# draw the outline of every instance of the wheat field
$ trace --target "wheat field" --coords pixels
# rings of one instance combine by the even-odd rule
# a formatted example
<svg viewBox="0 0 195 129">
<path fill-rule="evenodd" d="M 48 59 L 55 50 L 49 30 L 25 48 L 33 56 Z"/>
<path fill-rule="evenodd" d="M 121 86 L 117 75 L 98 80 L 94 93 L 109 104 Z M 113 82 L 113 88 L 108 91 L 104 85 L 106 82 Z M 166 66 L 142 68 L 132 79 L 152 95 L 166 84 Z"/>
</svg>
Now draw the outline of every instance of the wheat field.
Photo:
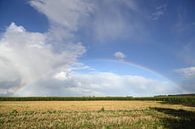
<svg viewBox="0 0 195 129">
<path fill-rule="evenodd" d="M 53 129 L 57 128 L 62 129 L 62 128 L 69 129 L 76 129 L 80 128 L 87 129 L 148 129 L 159 128 L 157 129 L 171 128 L 194 127 L 195 113 L 195 107 L 180 105 L 163 104 L 159 101 L 0 101 L 0 128 L 5 129 L 35 129 L 39 128 L 44 129 Z"/>
</svg>

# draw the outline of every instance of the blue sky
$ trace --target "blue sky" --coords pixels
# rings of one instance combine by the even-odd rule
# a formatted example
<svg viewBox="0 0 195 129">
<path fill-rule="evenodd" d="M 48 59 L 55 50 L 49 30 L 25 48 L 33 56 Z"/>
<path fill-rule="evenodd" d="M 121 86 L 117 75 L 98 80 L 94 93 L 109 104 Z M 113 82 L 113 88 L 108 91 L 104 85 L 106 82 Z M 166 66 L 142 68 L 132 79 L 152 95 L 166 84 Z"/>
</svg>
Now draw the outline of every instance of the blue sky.
<svg viewBox="0 0 195 129">
<path fill-rule="evenodd" d="M 12 96 L 16 95 L 21 96 L 46 95 L 74 96 L 85 95 L 124 95 L 147 96 L 160 94 L 179 93 L 191 93 L 195 92 L 195 51 L 195 14 L 195 2 L 191 0 L 151 0 L 147 1 L 143 0 L 96 0 L 92 1 L 84 0 L 64 0 L 54 1 L 50 0 L 46 1 L 42 0 L 22 0 L 18 1 L 0 0 L 0 31 L 1 35 L 0 40 L 0 68 L 3 72 L 0 76 L 0 94 L 5 95 Z M 115 82 L 116 86 L 109 88 L 110 81 Z M 154 90 L 145 94 L 143 91 L 150 88 Z M 97 77 L 98 82 L 94 81 Z M 159 85 L 154 88 L 153 85 Z M 117 91 L 121 88 L 120 92 Z"/>
</svg>

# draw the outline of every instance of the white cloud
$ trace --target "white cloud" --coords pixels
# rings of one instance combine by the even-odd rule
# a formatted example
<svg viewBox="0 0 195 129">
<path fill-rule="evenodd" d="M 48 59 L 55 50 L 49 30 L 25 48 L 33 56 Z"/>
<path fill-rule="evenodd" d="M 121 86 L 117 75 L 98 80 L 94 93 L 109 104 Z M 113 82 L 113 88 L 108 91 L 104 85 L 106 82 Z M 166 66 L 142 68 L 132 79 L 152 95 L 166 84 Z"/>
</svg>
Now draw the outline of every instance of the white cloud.
<svg viewBox="0 0 195 129">
<path fill-rule="evenodd" d="M 162 5 L 156 7 L 154 12 L 152 14 L 152 20 L 158 20 L 163 14 L 164 16 L 164 14 L 167 9 L 167 5 L 166 4 L 162 4 Z"/>
<path fill-rule="evenodd" d="M 63 51 L 59 53 L 54 52 L 51 44 L 46 44 L 46 40 L 47 36 L 41 33 L 35 33 L 26 31 L 24 27 L 15 25 L 13 22 L 7 29 L 5 33 L 2 34 L 2 38 L 0 40 L 0 83 L 2 84 L 0 88 L 0 93 L 11 94 L 15 92 L 22 87 L 30 85 L 39 81 L 43 78 L 48 78 L 54 74 L 62 70 L 66 71 L 70 65 L 74 63 L 77 59 L 86 49 L 80 44 L 73 44 L 67 43 L 67 47 Z"/>
<path fill-rule="evenodd" d="M 82 89 L 90 89 L 91 91 L 95 91 L 103 95 L 132 95 L 137 96 L 146 95 L 165 94 L 166 94 L 170 92 L 177 92 L 177 89 L 176 89 L 174 84 L 169 82 L 163 81 L 165 82 L 142 77 L 144 76 L 124 75 L 119 75 L 114 73 L 106 72 L 97 72 L 99 73 L 87 74 L 74 74 L 72 77 L 72 81 L 75 81 L 77 85 L 77 86 L 74 87 L 79 87 Z"/>
<path fill-rule="evenodd" d="M 67 28 L 68 30 L 73 31 L 77 30 L 77 28 L 79 24 L 80 17 L 83 15 L 84 16 L 89 14 L 87 14 L 91 9 L 92 7 L 93 6 L 84 0 L 58 0 L 57 2 L 52 0 L 46 0 L 48 1 L 42 0 L 33 0 L 30 2 L 33 7 L 34 7 L 42 13 L 46 15 L 51 22 L 55 22 L 58 24 L 60 24 Z"/>
<path fill-rule="evenodd" d="M 69 77 L 66 76 L 69 71 L 71 65 L 75 63 L 78 57 L 82 55 L 85 51 L 85 47 L 80 43 L 72 43 L 76 41 L 74 34 L 81 22 L 83 17 L 87 16 L 90 11 L 91 6 L 83 0 L 73 0 L 69 1 L 59 0 L 58 2 L 50 0 L 46 1 L 40 0 L 33 0 L 29 2 L 32 6 L 45 15 L 49 19 L 50 25 L 48 33 L 34 33 L 26 31 L 24 27 L 15 25 L 15 23 L 13 23 L 7 28 L 6 32 L 2 34 L 0 41 L 0 70 L 2 71 L 0 74 L 0 82 L 3 86 L 0 87 L 0 93 L 5 95 L 9 95 L 16 94 L 18 90 L 29 88 L 29 90 L 25 93 L 31 92 L 30 89 L 39 85 L 41 88 L 48 88 L 44 86 L 50 85 L 48 83 L 60 85 L 60 81 L 67 79 Z"/>
<path fill-rule="evenodd" d="M 114 55 L 116 59 L 121 60 L 122 60 L 126 57 L 125 54 L 119 51 L 117 52 L 115 52 Z"/>
<path fill-rule="evenodd" d="M 89 66 L 79 62 L 75 62 L 77 63 L 72 64 L 70 69 L 68 70 L 71 71 L 79 71 L 84 70 L 87 71 L 85 70 L 93 72 L 97 70 Z"/>
<path fill-rule="evenodd" d="M 181 75 L 187 78 L 194 77 L 195 77 L 195 67 L 188 67 L 184 68 L 176 69 L 175 71 Z"/>
<path fill-rule="evenodd" d="M 51 36 L 52 34 L 52 39 L 49 39 L 53 41 L 53 39 L 60 41 L 62 41 L 66 39 L 70 39 L 75 36 L 74 35 L 73 32 L 77 31 L 79 26 L 80 26 L 85 18 L 89 16 L 89 14 L 92 10 L 93 6 L 88 2 L 85 0 L 58 0 L 57 2 L 52 0 L 46 0 L 48 1 L 42 0 L 31 0 L 30 2 L 31 6 L 38 10 L 40 12 L 44 14 L 49 20 L 50 24 L 50 28 L 48 34 L 49 35 Z"/>
<path fill-rule="evenodd" d="M 53 81 L 52 79 L 44 81 L 50 82 L 46 85 L 45 86 L 45 82 L 35 86 L 33 87 L 26 87 L 17 92 L 23 95 L 47 95 L 49 96 L 54 95 L 59 95 L 84 96 L 89 95 L 94 96 L 116 95 L 120 95 L 127 96 L 125 95 L 142 96 L 147 96 L 161 94 L 169 94 L 178 92 L 176 85 L 172 83 L 167 81 L 163 81 L 155 80 L 143 77 L 144 76 L 123 75 L 119 75 L 114 73 L 106 72 L 95 72 L 97 73 L 85 74 L 75 73 L 71 75 L 70 76 L 69 78 L 63 81 Z"/>
<path fill-rule="evenodd" d="M 58 73 L 57 73 L 53 76 L 55 79 L 63 81 L 68 79 L 69 77 L 68 78 L 68 73 L 66 72 L 62 72 L 62 71 Z"/>
<path fill-rule="evenodd" d="M 70 68 L 70 65 L 74 64 L 79 56 L 81 56 L 85 51 L 85 47 L 80 43 L 75 43 L 76 39 L 74 33 L 77 31 L 78 27 L 82 21 L 83 17 L 87 17 L 88 13 L 91 9 L 91 5 L 86 2 L 81 0 L 73 0 L 69 1 L 59 0 L 58 2 L 50 0 L 46 1 L 40 0 L 33 0 L 29 2 L 32 6 L 45 15 L 49 19 L 50 25 L 48 33 L 34 33 L 26 31 L 24 27 L 15 25 L 15 23 L 13 23 L 7 28 L 6 32 L 2 34 L 0 41 L 0 70 L 2 71 L 0 74 L 0 82 L 3 86 L 0 87 L 0 93 L 6 95 L 11 95 L 17 93 L 17 90 L 24 89 L 30 86 L 32 88 L 37 86 L 41 86 L 43 88 L 48 85 L 48 83 L 54 84 L 54 83 L 58 84 L 67 77 L 63 75 L 66 75 Z M 30 90 L 25 93 L 31 92 Z M 41 84 L 44 86 L 39 85 Z"/>
<path fill-rule="evenodd" d="M 74 32 L 77 32 L 82 26 L 87 31 L 91 33 L 90 36 L 96 41 L 102 41 L 122 39 L 129 38 L 133 40 L 140 41 L 141 39 L 142 43 L 148 35 L 149 32 L 145 32 L 149 29 L 145 29 L 144 20 L 144 16 L 143 12 L 141 12 L 137 3 L 135 0 L 116 0 L 115 2 L 107 0 L 100 1 L 80 0 L 58 0 L 57 2 L 52 0 L 31 0 L 30 5 L 46 16 L 49 20 L 50 24 L 48 35 L 52 35 L 52 40 L 50 37 L 48 41 L 53 42 L 53 39 L 58 40 L 58 42 L 62 42 L 64 40 L 74 40 Z M 124 12 L 121 12 L 122 8 L 126 9 L 130 12 L 127 17 Z M 139 36 L 136 35 L 139 33 Z"/>
<path fill-rule="evenodd" d="M 191 93 L 195 92 L 195 85 L 194 87 L 195 81 L 195 67 L 194 66 L 190 67 L 189 67 L 177 69 L 174 71 L 181 76 L 180 77 L 178 81 L 178 82 L 180 86 L 183 90 L 184 91 L 187 93 Z"/>
</svg>

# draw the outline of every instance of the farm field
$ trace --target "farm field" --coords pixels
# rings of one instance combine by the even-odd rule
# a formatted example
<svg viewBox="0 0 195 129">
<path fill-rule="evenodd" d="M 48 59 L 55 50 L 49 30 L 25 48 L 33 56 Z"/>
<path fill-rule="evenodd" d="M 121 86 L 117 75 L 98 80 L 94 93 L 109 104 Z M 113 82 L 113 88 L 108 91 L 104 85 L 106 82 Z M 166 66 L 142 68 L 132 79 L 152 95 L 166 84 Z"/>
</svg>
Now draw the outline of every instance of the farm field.
<svg viewBox="0 0 195 129">
<path fill-rule="evenodd" d="M 132 101 L 0 101 L 0 128 L 4 129 L 33 128 L 51 129 L 58 128 L 76 129 L 80 128 L 87 129 L 151 129 L 155 128 L 160 129 L 168 129 L 187 128 L 191 129 L 195 128 L 195 107 L 191 106 L 187 106 L 178 104 L 167 104 L 160 101 L 139 101 L 136 100 Z"/>
</svg>

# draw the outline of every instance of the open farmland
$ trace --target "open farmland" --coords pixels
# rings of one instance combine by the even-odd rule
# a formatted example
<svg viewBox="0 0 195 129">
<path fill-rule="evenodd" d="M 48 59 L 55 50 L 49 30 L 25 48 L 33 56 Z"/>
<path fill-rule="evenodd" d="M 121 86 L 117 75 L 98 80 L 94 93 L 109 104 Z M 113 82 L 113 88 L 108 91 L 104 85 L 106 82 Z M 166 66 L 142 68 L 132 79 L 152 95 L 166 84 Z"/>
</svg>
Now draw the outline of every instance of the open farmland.
<svg viewBox="0 0 195 129">
<path fill-rule="evenodd" d="M 78 128 L 89 128 L 91 129 L 96 128 L 119 129 L 117 128 L 126 129 L 132 128 L 134 129 L 138 129 L 142 128 L 145 129 L 160 128 L 158 129 L 167 128 L 195 128 L 195 107 L 176 104 L 169 104 L 163 103 L 159 101 L 139 101 L 133 100 L 135 101 L 0 101 L 0 128 L 6 129 L 11 128 L 61 128 L 75 129 Z"/>
</svg>

